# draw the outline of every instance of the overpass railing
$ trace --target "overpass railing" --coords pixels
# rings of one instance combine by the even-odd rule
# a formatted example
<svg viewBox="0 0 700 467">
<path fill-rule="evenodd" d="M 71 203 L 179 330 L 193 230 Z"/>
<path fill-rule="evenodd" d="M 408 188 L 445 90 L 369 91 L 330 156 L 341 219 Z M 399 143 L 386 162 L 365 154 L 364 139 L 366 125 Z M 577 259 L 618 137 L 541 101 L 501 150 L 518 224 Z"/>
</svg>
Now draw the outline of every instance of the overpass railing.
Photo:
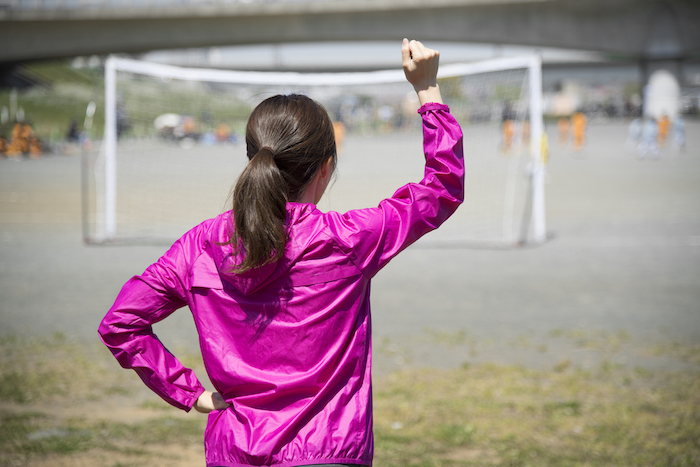
<svg viewBox="0 0 700 467">
<path fill-rule="evenodd" d="M 296 3 L 331 3 L 348 2 L 352 0 L 0 0 L 0 11 L 32 11 L 93 10 L 97 9 L 108 10 L 147 8 L 161 8 L 170 6 L 189 7 L 216 5 L 236 5 Z"/>
</svg>

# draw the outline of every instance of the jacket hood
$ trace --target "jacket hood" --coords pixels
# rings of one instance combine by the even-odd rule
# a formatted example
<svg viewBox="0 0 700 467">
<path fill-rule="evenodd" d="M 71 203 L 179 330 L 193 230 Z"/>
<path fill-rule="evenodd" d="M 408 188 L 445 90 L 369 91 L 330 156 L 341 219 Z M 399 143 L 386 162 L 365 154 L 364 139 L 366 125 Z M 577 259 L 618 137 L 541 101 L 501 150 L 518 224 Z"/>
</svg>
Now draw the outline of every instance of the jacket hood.
<svg viewBox="0 0 700 467">
<path fill-rule="evenodd" d="M 287 202 L 287 227 L 290 239 L 283 255 L 277 262 L 272 263 L 237 274 L 232 272 L 236 265 L 240 263 L 245 253 L 241 252 L 235 256 L 232 244 L 223 244 L 229 241 L 234 224 L 232 211 L 225 213 L 216 218 L 209 244 L 210 251 L 220 277 L 224 283 L 224 287 L 228 284 L 244 294 L 249 295 L 284 276 L 302 255 L 305 249 L 306 241 L 293 232 L 297 224 L 316 210 L 316 206 L 312 204 Z"/>
</svg>

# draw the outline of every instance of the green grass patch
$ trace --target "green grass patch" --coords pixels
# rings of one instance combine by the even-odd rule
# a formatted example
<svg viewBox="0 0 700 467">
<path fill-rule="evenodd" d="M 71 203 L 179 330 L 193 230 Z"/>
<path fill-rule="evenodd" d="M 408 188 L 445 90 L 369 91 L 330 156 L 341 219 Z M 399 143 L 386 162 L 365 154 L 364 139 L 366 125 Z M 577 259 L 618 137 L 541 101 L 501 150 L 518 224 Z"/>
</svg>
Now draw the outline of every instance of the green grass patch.
<svg viewBox="0 0 700 467">
<path fill-rule="evenodd" d="M 545 370 L 472 363 L 453 370 L 413 369 L 374 378 L 375 466 L 405 466 L 700 466 L 700 371 L 674 372 L 621 366 L 604 361 L 597 367 L 584 371 L 562 356 L 562 364 Z M 184 416 L 153 395 L 144 400 L 140 381 L 133 372 L 122 370 L 107 350 L 101 347 L 74 343 L 60 334 L 46 339 L 0 338 L 0 465 L 37 465 L 58 455 L 66 466 L 75 458 L 92 455 L 98 465 L 108 465 L 99 459 L 109 459 L 109 465 L 168 465 L 179 453 L 172 446 L 201 446 L 206 418 L 195 413 Z M 89 410 L 102 400 L 110 401 L 117 396 L 125 409 L 139 415 L 135 420 L 96 418 Z M 205 380 L 200 357 L 181 348 L 175 354 L 194 366 L 201 379 Z M 680 357 L 694 351 L 675 346 L 672 351 Z M 455 334 L 455 340 L 462 342 L 462 334 Z"/>
<path fill-rule="evenodd" d="M 74 419 L 64 420 L 44 414 L 30 412 L 18 414 L 0 411 L 0 465 L 30 464 L 49 455 L 68 456 L 93 450 L 113 451 L 147 459 L 153 454 L 150 450 L 153 446 L 178 444 L 183 445 L 201 443 L 206 420 L 203 416 L 187 419 L 164 417 L 155 418 L 133 424 L 109 422 L 87 422 L 82 419 Z"/>
<path fill-rule="evenodd" d="M 693 364 L 700 365 L 700 345 L 689 345 L 676 342 L 668 342 L 670 343 L 657 344 L 653 350 L 653 354 L 657 356 L 672 356 L 677 358 L 684 362 Z"/>
<path fill-rule="evenodd" d="M 11 336 L 0 339 L 0 397 L 3 401 L 24 404 L 59 401 L 72 397 L 78 399 L 96 400 L 106 395 L 129 392 L 113 370 L 113 365 L 108 364 L 109 352 L 103 345 L 87 346 L 70 341 L 60 333 L 47 338 L 40 338 L 23 339 Z"/>
<path fill-rule="evenodd" d="M 641 372 L 617 367 L 588 371 L 571 368 L 558 371 L 536 371 L 520 368 L 489 365 L 471 365 L 456 371 L 416 370 L 397 373 L 375 383 L 375 408 L 376 464 L 384 466 L 414 465 L 419 466 L 487 465 L 510 466 L 593 466 L 700 465 L 700 373 Z"/>
</svg>

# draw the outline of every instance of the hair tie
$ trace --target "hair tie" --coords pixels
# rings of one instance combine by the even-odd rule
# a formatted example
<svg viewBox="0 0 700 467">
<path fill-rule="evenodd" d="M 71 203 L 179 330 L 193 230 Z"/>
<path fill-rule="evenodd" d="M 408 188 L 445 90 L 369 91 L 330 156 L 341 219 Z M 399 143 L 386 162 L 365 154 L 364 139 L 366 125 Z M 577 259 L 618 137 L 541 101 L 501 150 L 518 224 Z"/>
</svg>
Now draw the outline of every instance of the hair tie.
<svg viewBox="0 0 700 467">
<path fill-rule="evenodd" d="M 260 148 L 256 154 L 251 159 L 257 158 L 259 159 L 262 157 L 267 157 L 260 154 L 264 154 L 269 155 L 269 158 L 274 162 L 275 155 L 271 148 L 270 148 L 266 146 L 261 148 Z"/>
</svg>

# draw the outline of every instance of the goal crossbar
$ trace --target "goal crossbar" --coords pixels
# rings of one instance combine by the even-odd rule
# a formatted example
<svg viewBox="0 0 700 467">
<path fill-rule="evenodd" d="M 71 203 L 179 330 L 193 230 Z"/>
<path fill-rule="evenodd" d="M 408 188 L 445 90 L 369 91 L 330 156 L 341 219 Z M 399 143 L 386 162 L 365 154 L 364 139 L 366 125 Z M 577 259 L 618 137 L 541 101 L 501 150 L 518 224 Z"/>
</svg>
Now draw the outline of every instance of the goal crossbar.
<svg viewBox="0 0 700 467">
<path fill-rule="evenodd" d="M 400 82 L 404 79 L 404 72 L 400 69 L 384 70 L 365 72 L 315 73 L 242 71 L 201 68 L 189 68 L 124 58 L 108 57 L 108 67 L 111 61 L 112 69 L 167 79 L 175 77 L 186 80 L 222 83 L 303 86 L 332 85 L 355 85 L 382 84 Z M 524 56 L 522 57 L 505 57 L 478 62 L 442 65 L 438 72 L 438 79 L 495 71 L 512 68 L 521 68 L 540 67 L 539 56 Z"/>
</svg>

